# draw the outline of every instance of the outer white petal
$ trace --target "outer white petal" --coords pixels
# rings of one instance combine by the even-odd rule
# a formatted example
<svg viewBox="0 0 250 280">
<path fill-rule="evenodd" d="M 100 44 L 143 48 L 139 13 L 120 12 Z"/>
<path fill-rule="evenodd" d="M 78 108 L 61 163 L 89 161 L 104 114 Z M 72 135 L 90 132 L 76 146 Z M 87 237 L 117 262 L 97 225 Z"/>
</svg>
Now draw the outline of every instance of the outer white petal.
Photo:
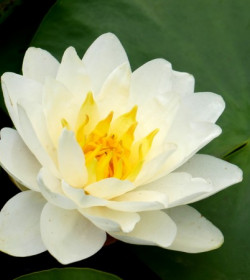
<svg viewBox="0 0 250 280">
<path fill-rule="evenodd" d="M 188 95 L 194 92 L 194 86 L 195 82 L 194 78 L 191 74 L 182 72 L 174 71 L 173 70 L 172 85 L 172 90 L 174 93 L 178 93 L 179 96 L 183 97 L 186 95 Z"/>
<path fill-rule="evenodd" d="M 1 80 L 5 103 L 11 118 L 14 124 L 17 129 L 19 128 L 19 122 L 17 108 L 17 102 L 21 99 L 26 100 L 30 102 L 41 103 L 42 95 L 42 85 L 35 81 L 16 74 L 7 72 L 2 75 Z"/>
<path fill-rule="evenodd" d="M 175 131 L 175 133 L 173 132 L 169 138 L 180 147 L 182 146 L 184 151 L 186 155 L 188 155 L 197 151 L 203 147 L 207 144 L 212 140 L 221 134 L 221 128 L 218 126 L 214 124 L 207 122 L 195 122 L 191 123 L 188 123 L 185 132 L 180 130 L 185 128 L 183 126 L 186 124 L 182 124 L 184 125 L 178 128 L 179 132 Z M 182 139 L 178 139 L 177 136 L 182 137 Z"/>
<path fill-rule="evenodd" d="M 103 245 L 106 239 L 106 235 L 104 231 L 100 230 L 84 217 L 76 210 L 65 210 L 48 203 L 45 206 L 42 212 L 41 219 L 41 233 L 44 243 L 48 250 L 57 260 L 63 264 L 69 264 L 89 257 L 96 253 Z"/>
<path fill-rule="evenodd" d="M 77 204 L 79 208 L 86 208 L 96 206 L 104 206 L 108 204 L 108 201 L 104 199 L 99 198 L 85 193 L 86 192 L 82 189 L 78 189 L 73 187 L 69 185 L 64 181 L 62 183 L 62 189 L 65 195 Z"/>
<path fill-rule="evenodd" d="M 179 147 L 172 155 L 163 167 L 162 171 L 166 174 L 174 170 L 190 158 L 202 148 L 221 133 L 221 129 L 213 123 L 220 115 L 224 108 L 224 101 L 216 95 L 211 93 L 201 93 L 197 94 L 190 94 L 182 99 L 177 113 L 172 125 L 167 134 L 165 141 L 174 143 Z"/>
<path fill-rule="evenodd" d="M 117 233 L 109 232 L 110 235 L 119 240 L 123 241 L 127 243 L 135 244 L 148 245 L 155 245 L 160 246 L 165 248 L 171 245 L 175 238 L 177 230 L 175 223 L 172 220 L 167 214 L 161 211 L 154 211 L 150 212 L 146 212 L 140 213 L 141 220 L 136 225 L 132 232 L 126 233 L 121 232 Z"/>
<path fill-rule="evenodd" d="M 169 249 L 191 253 L 198 253 L 212 250 L 217 248 L 221 246 L 224 240 L 223 236 L 219 229 L 217 228 L 209 221 L 204 217 L 196 210 L 190 206 L 184 205 L 166 210 L 166 212 L 173 220 L 177 226 L 177 233 L 176 237 L 174 241 L 168 249 Z"/>
<path fill-rule="evenodd" d="M 126 193 L 125 194 L 118 197 L 109 202 L 107 206 L 108 208 L 120 211 L 131 212 L 135 212 L 146 211 L 162 209 L 167 207 L 168 203 L 168 199 L 166 195 L 162 193 L 154 191 L 140 190 L 138 191 L 134 191 Z"/>
<path fill-rule="evenodd" d="M 185 112 L 185 118 L 191 120 L 203 122 L 210 122 L 215 123 L 225 108 L 225 103 L 221 96 L 210 92 L 203 92 L 199 93 L 195 93 L 187 96 L 183 99 L 183 101 L 182 105 L 180 109 L 184 114 Z"/>
<path fill-rule="evenodd" d="M 65 51 L 60 65 L 58 71 L 56 79 L 65 85 L 70 92 L 76 95 L 86 95 L 91 89 L 90 80 L 87 74 L 82 61 L 78 56 L 74 48 L 73 47 L 69 47 Z"/>
<path fill-rule="evenodd" d="M 66 209 L 76 209 L 77 207 L 76 205 L 70 198 L 66 197 L 62 190 L 61 185 L 61 180 L 58 179 L 51 174 L 47 169 L 43 167 L 40 171 L 38 177 L 38 182 L 40 190 L 43 196 L 51 203 L 59 207 Z"/>
<path fill-rule="evenodd" d="M 53 161 L 44 149 L 41 144 L 39 140 L 29 119 L 25 110 L 21 105 L 17 104 L 19 119 L 21 136 L 23 140 L 27 146 L 35 156 L 41 164 L 43 166 L 45 166 L 50 169 L 53 174 L 58 177 L 61 177 L 58 173 L 57 167 L 55 165 Z"/>
<path fill-rule="evenodd" d="M 208 194 L 209 192 L 213 191 L 213 186 L 203 179 L 201 178 L 194 178 L 188 173 L 179 172 L 177 173 L 172 173 L 161 178 L 146 185 L 140 187 L 140 190 L 148 190 L 161 192 L 165 194 L 168 198 L 169 202 L 168 204 L 168 208 L 174 207 L 174 206 L 183 204 L 187 204 L 204 194 Z"/>
<path fill-rule="evenodd" d="M 42 83 L 44 82 L 46 77 L 55 77 L 56 75 L 59 64 L 57 60 L 48 52 L 39 48 L 30 47 L 26 52 L 24 58 L 22 70 L 24 76 L 40 82 Z"/>
<path fill-rule="evenodd" d="M 183 120 L 183 123 L 179 122 L 172 125 L 177 128 L 172 130 L 166 138 L 166 141 L 176 143 L 178 147 L 174 153 L 170 155 L 166 162 L 163 166 L 159 173 L 164 175 L 169 173 L 176 169 L 183 164 L 196 153 L 202 148 L 215 138 L 220 135 L 222 131 L 220 127 L 212 123 L 206 122 L 188 123 Z"/>
<path fill-rule="evenodd" d="M 9 114 L 10 117 L 16 129 L 18 129 L 19 125 L 19 120 L 16 107 L 12 102 L 9 92 L 5 84 L 2 81 L 2 88 L 3 94 L 5 105 Z"/>
<path fill-rule="evenodd" d="M 171 64 L 167 61 L 163 59 L 157 59 L 150 61 L 143 65 L 139 68 L 132 74 L 131 87 L 131 97 L 135 104 L 142 104 L 146 101 L 158 95 L 162 95 L 171 90 L 172 86 L 172 71 Z"/>
<path fill-rule="evenodd" d="M 1 130 L 0 151 L 0 159 L 1 165 L 16 181 L 30 189 L 37 191 L 39 191 L 36 179 L 41 166 L 37 160 L 26 146 L 16 130 L 9 128 L 4 128 Z"/>
<path fill-rule="evenodd" d="M 80 212 L 99 228 L 105 231 L 118 231 L 129 232 L 133 230 L 136 224 L 140 219 L 140 218 L 139 214 L 135 213 L 124 212 L 112 210 L 105 207 L 91 207 L 93 208 L 83 209 L 79 209 Z"/>
<path fill-rule="evenodd" d="M 94 94 L 98 94 L 104 82 L 110 73 L 118 66 L 124 63 L 124 62 L 128 62 L 128 59 L 124 49 L 118 39 L 115 35 L 110 33 L 106 33 L 97 38 L 94 42 L 89 48 L 86 52 L 83 58 L 83 62 L 90 76 L 92 82 Z"/>
<path fill-rule="evenodd" d="M 31 123 L 35 133 L 44 150 L 47 152 L 55 164 L 56 166 L 57 164 L 57 159 L 56 150 L 54 145 L 50 137 L 47 126 L 43 108 L 41 104 L 38 104 L 34 102 L 22 102 L 25 100 L 21 100 L 19 104 L 23 107 Z"/>
<path fill-rule="evenodd" d="M 71 185 L 75 187 L 83 187 L 86 182 L 87 182 L 88 176 L 87 170 L 85 164 L 85 159 L 84 154 L 81 148 L 77 142 L 75 136 L 73 132 L 66 129 L 63 129 L 62 133 L 59 139 L 58 154 L 58 162 L 60 171 L 64 180 Z"/>
<path fill-rule="evenodd" d="M 106 178 L 106 179 L 98 181 L 85 187 L 85 191 L 87 191 L 90 195 L 95 196 L 101 198 L 110 199 L 114 198 L 134 189 L 135 187 L 130 181 L 126 180 L 121 180 L 114 178 Z"/>
<path fill-rule="evenodd" d="M 41 239 L 40 230 L 40 217 L 43 206 L 44 208 L 45 201 L 39 193 L 31 191 L 27 191 L 19 193 L 9 200 L 2 209 L 0 215 L 0 250 L 11 255 L 16 256 L 29 256 L 38 254 L 46 250 L 46 249 Z"/>
<path fill-rule="evenodd" d="M 26 100 L 30 102 L 34 102 L 41 103 L 42 99 L 42 86 L 39 82 L 17 74 L 9 72 L 7 72 L 2 75 L 1 80 L 2 78 L 2 82 L 6 87 L 13 104 L 18 102 L 17 101 L 20 99 Z"/>
<path fill-rule="evenodd" d="M 212 191 L 208 193 L 202 195 L 196 199 L 191 201 L 193 202 L 198 200 L 203 199 L 214 194 L 219 191 L 229 186 L 237 183 L 242 181 L 242 170 L 237 166 L 220 159 L 208 155 L 196 154 L 176 171 L 181 172 L 186 172 L 190 173 L 193 177 L 201 177 L 212 184 L 214 187 Z"/>
<path fill-rule="evenodd" d="M 128 111 L 129 109 L 127 106 L 128 101 L 130 84 L 131 76 L 131 71 L 129 63 L 126 62 L 119 66 L 109 75 L 105 81 L 100 93 L 98 97 L 98 103 L 100 107 L 101 118 L 107 116 L 110 111 L 114 111 L 114 113 L 119 115 Z"/>
</svg>

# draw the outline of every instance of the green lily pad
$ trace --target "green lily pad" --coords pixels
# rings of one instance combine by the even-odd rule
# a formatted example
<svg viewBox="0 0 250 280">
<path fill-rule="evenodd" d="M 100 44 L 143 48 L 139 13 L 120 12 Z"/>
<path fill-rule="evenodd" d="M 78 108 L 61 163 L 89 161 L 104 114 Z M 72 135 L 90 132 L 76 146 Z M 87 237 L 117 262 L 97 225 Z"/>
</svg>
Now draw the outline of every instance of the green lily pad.
<svg viewBox="0 0 250 280">
<path fill-rule="evenodd" d="M 225 238 L 225 243 L 222 248 L 212 252 L 194 255 L 170 251 L 154 247 L 133 246 L 132 250 L 151 268 L 163 279 L 226 279 L 230 280 L 241 279 L 248 279 L 250 275 L 250 244 L 249 240 L 250 232 L 250 177 L 249 173 L 250 159 L 250 150 L 249 146 L 250 126 L 249 118 L 250 106 L 250 86 L 249 71 L 250 67 L 249 18 L 250 1 L 241 0 L 203 0 L 105 0 L 60 0 L 51 10 L 42 23 L 32 42 L 34 46 L 45 48 L 59 59 L 68 45 L 74 45 L 81 56 L 93 40 L 101 34 L 107 32 L 113 32 L 118 36 L 126 49 L 133 69 L 147 61 L 157 57 L 162 57 L 172 62 L 174 70 L 190 72 L 196 77 L 196 91 L 211 91 L 222 95 L 226 102 L 226 108 L 225 112 L 218 122 L 224 133 L 202 151 L 225 159 L 240 166 L 244 171 L 244 182 L 228 189 L 210 198 L 195 204 L 196 208 L 212 221 L 223 231 Z"/>
<path fill-rule="evenodd" d="M 56 0 L 31 1 L 23 0 L 0 0 L 0 32 L 1 36 L 0 45 L 0 76 L 5 72 L 9 71 L 19 73 L 21 69 L 23 57 L 26 49 L 27 49 L 33 36 L 35 31 L 39 25 L 42 18 L 49 8 Z M 6 111 L 3 99 L 2 91 L 0 86 L 0 108 Z"/>
<path fill-rule="evenodd" d="M 38 272 L 26 275 L 16 278 L 16 280 L 70 280 L 120 280 L 122 279 L 114 275 L 100 271 L 86 268 L 80 269 L 82 268 L 64 268 L 62 269 L 53 269 L 45 271 Z"/>
</svg>

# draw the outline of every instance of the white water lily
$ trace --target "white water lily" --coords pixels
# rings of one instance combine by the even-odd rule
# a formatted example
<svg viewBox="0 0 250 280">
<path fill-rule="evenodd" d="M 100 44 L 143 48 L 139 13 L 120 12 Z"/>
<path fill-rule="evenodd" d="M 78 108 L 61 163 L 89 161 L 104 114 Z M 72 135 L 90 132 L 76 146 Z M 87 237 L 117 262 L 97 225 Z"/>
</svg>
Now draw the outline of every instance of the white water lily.
<svg viewBox="0 0 250 280">
<path fill-rule="evenodd" d="M 215 226 L 187 204 L 200 200 L 242 180 L 242 172 L 238 167 L 215 157 L 195 153 L 220 134 L 221 130 L 215 123 L 224 109 L 224 101 L 220 96 L 210 92 L 194 93 L 194 78 L 190 74 L 173 71 L 170 63 L 163 59 L 155 59 L 145 64 L 132 73 L 127 56 L 119 40 L 112 34 L 108 33 L 101 36 L 91 45 L 81 60 L 78 56 L 74 48 L 70 47 L 66 50 L 60 63 L 46 51 L 38 48 L 29 48 L 25 55 L 23 65 L 23 75 L 5 73 L 2 77 L 2 85 L 6 106 L 16 129 L 6 128 L 1 129 L 0 154 L 1 165 L 18 184 L 28 189 L 19 193 L 9 200 L 3 208 L 0 215 L 0 250 L 15 256 L 28 256 L 38 254 L 47 250 L 60 262 L 64 264 L 70 263 L 89 257 L 98 251 L 105 243 L 106 233 L 119 240 L 134 244 L 156 245 L 164 248 L 193 253 L 208 251 L 219 247 L 223 242 L 223 235 Z"/>
</svg>

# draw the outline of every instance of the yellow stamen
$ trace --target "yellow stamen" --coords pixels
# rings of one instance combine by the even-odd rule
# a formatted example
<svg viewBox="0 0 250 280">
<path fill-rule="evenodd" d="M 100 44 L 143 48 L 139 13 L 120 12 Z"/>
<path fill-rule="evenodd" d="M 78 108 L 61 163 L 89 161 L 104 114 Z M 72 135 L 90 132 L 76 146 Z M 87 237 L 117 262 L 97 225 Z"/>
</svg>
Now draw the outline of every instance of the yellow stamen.
<svg viewBox="0 0 250 280">
<path fill-rule="evenodd" d="M 86 125 L 88 124 L 88 130 L 90 130 L 94 127 L 91 127 L 95 124 L 97 117 L 98 119 L 98 109 L 93 97 L 93 95 L 90 91 L 87 95 L 85 100 L 82 105 L 78 114 L 78 118 L 77 118 L 75 130 L 78 131 L 78 129 L 82 126 L 85 121 L 86 116 L 88 116 L 88 121 Z"/>
<path fill-rule="evenodd" d="M 132 144 L 133 144 L 134 138 L 134 133 L 137 126 L 137 122 L 135 122 L 135 123 L 131 125 L 128 129 L 123 135 L 120 140 L 122 144 L 125 148 L 129 150 L 130 149 Z"/>
<path fill-rule="evenodd" d="M 96 126 L 95 128 L 89 136 L 89 139 L 93 140 L 91 139 L 98 137 L 103 137 L 108 134 L 110 126 L 110 124 L 112 120 L 113 116 L 113 112 L 110 112 L 108 116 L 104 119 L 99 122 Z"/>
<path fill-rule="evenodd" d="M 123 172 L 123 163 L 122 159 L 118 159 L 117 157 L 113 157 L 112 161 L 113 165 L 113 177 L 120 179 L 122 178 Z"/>
<path fill-rule="evenodd" d="M 138 106 L 134 106 L 130 111 L 120 116 L 114 121 L 112 125 L 111 132 L 117 135 L 123 136 L 122 135 L 129 129 L 130 126 L 136 122 L 136 116 L 138 108 Z"/>
<path fill-rule="evenodd" d="M 152 145 L 153 140 L 156 134 L 158 133 L 159 129 L 155 129 L 145 137 L 138 141 L 132 146 L 131 151 L 131 161 L 134 162 L 143 161 L 147 155 Z"/>
<path fill-rule="evenodd" d="M 83 147 L 86 141 L 86 138 L 84 132 L 85 128 L 89 121 L 89 116 L 87 115 L 85 115 L 85 118 L 82 123 L 79 127 L 77 131 L 76 132 L 76 136 L 77 140 L 81 147 Z"/>
<path fill-rule="evenodd" d="M 86 165 L 88 172 L 88 180 L 87 185 L 91 184 L 97 181 L 96 178 L 96 174 L 97 160 L 94 156 L 91 160 L 87 161 L 86 160 Z"/>
<path fill-rule="evenodd" d="M 85 157 L 86 165 L 88 172 L 88 180 L 87 185 L 106 178 L 113 177 L 123 180 L 126 179 L 134 181 L 141 169 L 148 153 L 152 145 L 153 140 L 159 129 L 154 130 L 145 137 L 134 143 L 134 136 L 135 130 L 138 124 L 136 120 L 137 106 L 135 106 L 128 112 L 113 120 L 113 112 L 111 111 L 106 118 L 101 120 L 93 113 L 99 110 L 98 109 L 91 93 L 88 94 L 81 108 L 77 119 L 76 132 L 76 138 L 84 153 Z M 67 122 L 62 119 L 62 124 L 66 126 Z M 88 125 L 92 122 L 91 126 Z M 89 127 L 92 127 L 90 131 Z"/>
<path fill-rule="evenodd" d="M 112 174 L 113 172 L 109 169 L 111 169 L 110 162 L 113 156 L 113 154 L 112 152 L 106 153 L 101 156 L 97 161 L 96 173 L 96 177 L 97 181 L 98 181 L 105 178 L 109 177 L 113 177 Z"/>
<path fill-rule="evenodd" d="M 137 163 L 133 168 L 126 178 L 127 180 L 134 181 L 139 173 L 142 167 L 144 162 L 142 161 L 141 161 Z"/>
<path fill-rule="evenodd" d="M 61 119 L 61 123 L 63 128 L 65 128 L 70 129 L 69 124 L 66 119 L 62 118 L 64 119 Z"/>
<path fill-rule="evenodd" d="M 143 138 L 139 147 L 139 156 L 140 160 L 143 160 L 145 158 L 149 151 L 152 145 L 153 140 L 156 134 L 158 133 L 159 129 L 156 129 L 154 130 L 144 138 Z"/>
</svg>

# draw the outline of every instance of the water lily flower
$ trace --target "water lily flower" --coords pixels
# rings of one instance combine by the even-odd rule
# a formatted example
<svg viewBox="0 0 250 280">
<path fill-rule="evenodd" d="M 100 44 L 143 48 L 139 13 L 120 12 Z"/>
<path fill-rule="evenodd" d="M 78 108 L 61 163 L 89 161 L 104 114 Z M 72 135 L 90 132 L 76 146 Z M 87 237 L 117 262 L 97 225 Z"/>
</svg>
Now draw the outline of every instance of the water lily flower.
<svg viewBox="0 0 250 280">
<path fill-rule="evenodd" d="M 188 204 L 208 197 L 225 188 L 242 180 L 242 172 L 237 166 L 212 156 L 196 153 L 209 142 L 221 133 L 221 129 L 215 123 L 225 107 L 223 99 L 219 95 L 208 92 L 194 93 L 194 79 L 192 75 L 172 70 L 171 64 L 163 59 L 152 60 L 132 72 L 127 56 L 120 42 L 115 35 L 108 33 L 99 37 L 89 48 L 81 60 L 71 46 L 64 52 L 61 63 L 45 50 L 31 47 L 26 52 L 23 63 L 23 75 L 12 73 L 6 73 L 1 77 L 5 103 L 15 128 L 5 128 L 1 129 L 0 154 L 1 165 L 8 173 L 22 190 L 5 204 L 0 215 L 0 250 L 14 256 L 31 256 L 47 250 L 61 263 L 66 264 L 84 259 L 96 253 L 104 245 L 107 234 L 118 240 L 134 244 L 154 245 L 173 250 L 194 253 L 215 249 L 223 243 L 223 235 L 215 226 Z"/>
</svg>

